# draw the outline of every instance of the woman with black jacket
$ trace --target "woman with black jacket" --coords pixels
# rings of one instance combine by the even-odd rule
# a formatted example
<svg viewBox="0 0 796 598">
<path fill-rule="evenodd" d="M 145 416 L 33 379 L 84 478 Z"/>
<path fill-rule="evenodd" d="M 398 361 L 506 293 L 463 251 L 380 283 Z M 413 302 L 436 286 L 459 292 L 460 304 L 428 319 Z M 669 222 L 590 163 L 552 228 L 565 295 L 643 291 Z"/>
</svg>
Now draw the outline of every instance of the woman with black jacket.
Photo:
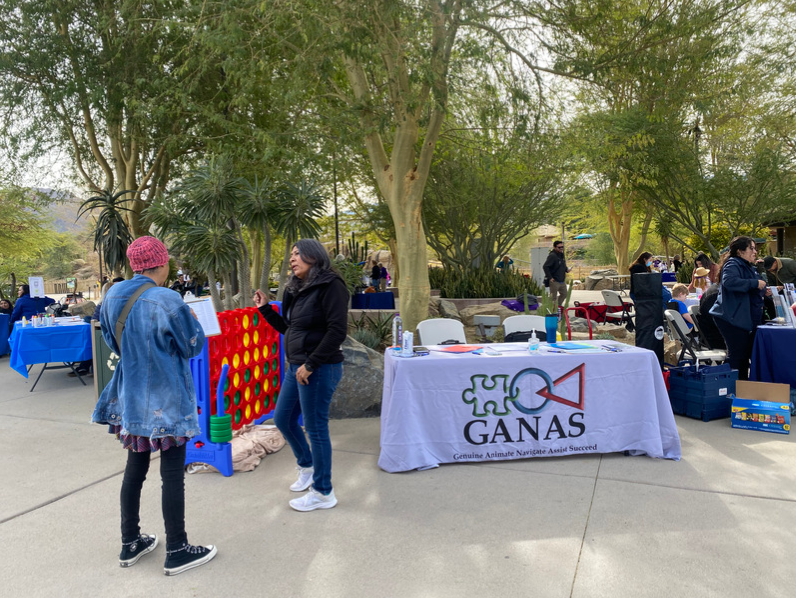
<svg viewBox="0 0 796 598">
<path fill-rule="evenodd" d="M 268 323 L 284 336 L 285 358 L 288 364 L 274 414 L 275 423 L 291 447 L 298 462 L 298 479 L 289 489 L 298 492 L 310 489 L 306 495 L 290 501 L 290 507 L 299 511 L 333 508 L 337 503 L 331 482 L 332 451 L 328 423 L 331 399 L 342 376 L 343 355 L 341 346 L 347 335 L 349 294 L 342 278 L 333 270 L 326 250 L 316 239 L 302 239 L 294 245 L 290 258 L 290 266 L 293 274 L 286 286 L 281 316 L 269 306 L 267 296 L 258 288 L 253 301 Z M 310 440 L 309 444 L 298 422 L 301 414 Z"/>
<path fill-rule="evenodd" d="M 726 344 L 730 366 L 738 371 L 740 380 L 748 380 L 749 361 L 752 351 L 756 329 L 762 323 L 764 299 L 767 291 L 766 282 L 762 279 L 755 266 L 757 251 L 755 241 L 749 236 L 741 236 L 733 239 L 729 245 L 729 255 L 720 269 L 719 293 L 715 303 L 709 310 Z"/>
<path fill-rule="evenodd" d="M 633 278 L 633 274 L 640 273 L 651 273 L 652 255 L 650 252 L 643 252 L 638 257 L 634 263 L 629 267 L 630 277 L 630 290 L 629 294 L 631 299 L 635 299 Z"/>
</svg>

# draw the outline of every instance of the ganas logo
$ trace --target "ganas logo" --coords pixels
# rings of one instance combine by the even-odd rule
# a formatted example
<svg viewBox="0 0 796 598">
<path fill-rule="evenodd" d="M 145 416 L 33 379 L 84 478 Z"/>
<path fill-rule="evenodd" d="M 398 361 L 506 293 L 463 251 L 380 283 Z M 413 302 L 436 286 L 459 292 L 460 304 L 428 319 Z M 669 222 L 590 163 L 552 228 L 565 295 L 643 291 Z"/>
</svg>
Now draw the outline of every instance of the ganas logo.
<svg viewBox="0 0 796 598">
<path fill-rule="evenodd" d="M 475 445 L 502 442 L 522 442 L 527 438 L 549 440 L 558 437 L 576 438 L 584 434 L 583 413 L 585 406 L 585 364 L 582 363 L 555 380 L 546 372 L 538 368 L 521 369 L 509 382 L 509 375 L 492 375 L 478 374 L 471 376 L 471 387 L 463 391 L 461 400 L 472 406 L 472 415 L 478 419 L 468 422 L 463 429 L 464 436 L 468 443 Z M 563 424 L 556 413 L 548 418 L 541 415 L 552 401 L 577 409 Z M 557 394 L 555 388 L 574 376 L 578 377 L 578 401 L 569 400 Z M 521 387 L 532 387 L 534 375 L 545 384 L 539 390 L 522 396 Z M 519 413 L 514 422 L 507 424 L 503 417 L 512 415 L 512 408 Z M 486 420 L 490 414 L 498 416 L 498 420 Z"/>
</svg>

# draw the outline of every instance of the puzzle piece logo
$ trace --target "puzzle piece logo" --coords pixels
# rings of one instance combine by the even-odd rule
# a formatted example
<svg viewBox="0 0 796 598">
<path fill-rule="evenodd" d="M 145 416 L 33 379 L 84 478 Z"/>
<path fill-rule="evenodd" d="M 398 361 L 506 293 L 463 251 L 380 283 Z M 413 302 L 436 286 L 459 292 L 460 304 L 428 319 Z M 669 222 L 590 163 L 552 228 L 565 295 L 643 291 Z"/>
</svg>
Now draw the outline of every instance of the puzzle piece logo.
<svg viewBox="0 0 796 598">
<path fill-rule="evenodd" d="M 491 375 L 477 374 L 470 377 L 472 385 L 461 394 L 464 403 L 472 405 L 474 417 L 486 417 L 491 413 L 497 416 L 505 416 L 511 413 L 510 405 L 523 414 L 532 415 L 543 411 L 551 400 L 583 411 L 585 404 L 585 364 L 580 364 L 554 381 L 546 371 L 536 368 L 527 368 L 519 372 L 509 381 L 509 375 Z M 527 376 L 539 376 L 545 385 L 533 394 L 545 400 L 536 406 L 527 406 L 520 401 L 520 381 Z M 570 400 L 556 394 L 556 387 L 574 376 L 578 376 L 578 401 Z M 536 396 L 525 402 L 530 403 Z"/>
<path fill-rule="evenodd" d="M 482 374 L 470 376 L 472 387 L 462 392 L 462 398 L 465 403 L 472 405 L 473 417 L 487 417 L 490 411 L 493 415 L 502 416 L 510 414 L 508 403 L 516 399 L 516 395 L 511 395 L 509 391 L 509 375 L 499 375 L 489 376 Z"/>
</svg>

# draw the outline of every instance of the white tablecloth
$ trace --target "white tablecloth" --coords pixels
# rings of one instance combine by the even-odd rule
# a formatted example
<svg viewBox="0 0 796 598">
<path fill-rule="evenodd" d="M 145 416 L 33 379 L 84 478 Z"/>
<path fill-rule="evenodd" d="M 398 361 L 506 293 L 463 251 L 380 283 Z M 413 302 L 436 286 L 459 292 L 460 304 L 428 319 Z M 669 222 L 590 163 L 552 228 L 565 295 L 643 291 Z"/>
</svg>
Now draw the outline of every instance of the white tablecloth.
<svg viewBox="0 0 796 598">
<path fill-rule="evenodd" d="M 659 458 L 680 459 L 680 440 L 661 372 L 654 352 L 627 346 L 619 353 L 557 354 L 530 354 L 521 343 L 497 356 L 443 353 L 433 346 L 430 355 L 401 359 L 390 350 L 386 353 L 381 419 L 381 451 L 378 465 L 388 473 L 432 467 L 444 463 L 629 451 Z"/>
</svg>

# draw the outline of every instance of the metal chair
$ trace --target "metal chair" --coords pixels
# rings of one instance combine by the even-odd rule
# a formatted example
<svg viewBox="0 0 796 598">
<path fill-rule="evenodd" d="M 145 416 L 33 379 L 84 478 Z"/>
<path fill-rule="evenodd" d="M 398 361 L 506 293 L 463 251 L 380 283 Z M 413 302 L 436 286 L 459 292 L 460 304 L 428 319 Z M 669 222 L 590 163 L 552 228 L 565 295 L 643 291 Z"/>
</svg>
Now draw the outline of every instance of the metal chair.
<svg viewBox="0 0 796 598">
<path fill-rule="evenodd" d="M 622 299 L 621 295 L 615 291 L 605 289 L 601 291 L 605 305 L 610 308 L 621 308 L 621 311 L 605 311 L 606 322 L 611 321 L 618 321 L 619 324 L 627 323 L 629 325 L 628 329 L 632 331 L 635 325 L 634 320 L 634 316 L 630 312 L 627 306 Z"/>
<path fill-rule="evenodd" d="M 678 358 L 678 362 L 683 360 L 686 355 L 686 359 L 694 361 L 697 366 L 701 360 L 716 363 L 721 363 L 727 359 L 727 355 L 726 351 L 706 349 L 699 345 L 694 338 L 689 335 L 689 331 L 686 323 L 681 314 L 675 310 L 667 309 L 664 313 L 670 328 L 673 330 L 681 344 L 682 349 Z"/>
<path fill-rule="evenodd" d="M 454 344 L 466 344 L 465 332 L 463 324 L 459 320 L 440 318 L 436 318 L 422 321 L 417 326 L 416 331 L 420 338 L 420 344 L 427 345 Z"/>
</svg>

